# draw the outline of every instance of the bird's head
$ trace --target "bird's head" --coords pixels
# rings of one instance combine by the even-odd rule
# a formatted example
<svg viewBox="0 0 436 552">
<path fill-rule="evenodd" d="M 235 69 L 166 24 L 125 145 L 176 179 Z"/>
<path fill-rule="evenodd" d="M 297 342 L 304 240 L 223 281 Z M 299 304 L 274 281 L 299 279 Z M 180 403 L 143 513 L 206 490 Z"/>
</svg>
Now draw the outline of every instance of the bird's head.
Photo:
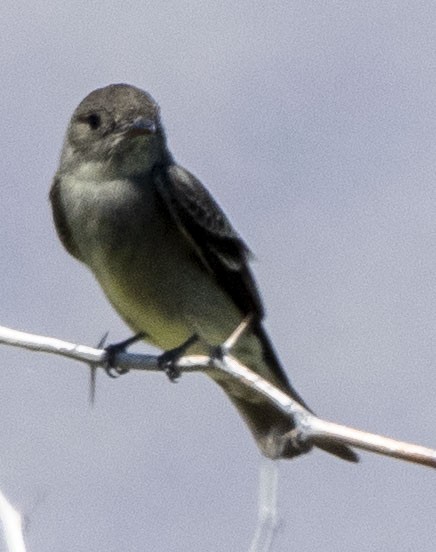
<svg viewBox="0 0 436 552">
<path fill-rule="evenodd" d="M 149 94 L 133 86 L 125 84 L 114 84 L 97 89 L 84 98 L 74 112 L 68 127 L 61 158 L 61 168 L 74 168 L 77 163 L 99 163 L 109 171 L 115 169 L 117 173 L 124 172 L 130 174 L 149 171 L 156 163 L 163 162 L 169 154 L 166 148 L 164 131 L 161 123 L 158 105 Z"/>
</svg>

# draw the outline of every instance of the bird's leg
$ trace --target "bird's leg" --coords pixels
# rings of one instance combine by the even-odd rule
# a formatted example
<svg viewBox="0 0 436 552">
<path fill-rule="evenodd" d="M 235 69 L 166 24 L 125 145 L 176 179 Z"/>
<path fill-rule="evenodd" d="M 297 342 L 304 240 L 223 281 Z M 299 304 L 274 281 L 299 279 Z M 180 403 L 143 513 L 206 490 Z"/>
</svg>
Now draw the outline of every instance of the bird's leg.
<svg viewBox="0 0 436 552">
<path fill-rule="evenodd" d="M 190 346 L 197 342 L 200 338 L 197 334 L 193 334 L 193 335 L 180 345 L 176 347 L 161 354 L 158 358 L 158 364 L 161 369 L 165 372 L 171 382 L 175 383 L 180 376 L 180 369 L 176 365 L 177 361 L 183 356 Z"/>
<path fill-rule="evenodd" d="M 143 332 L 140 332 L 125 340 L 118 343 L 112 344 L 105 347 L 106 355 L 106 359 L 104 368 L 106 372 L 110 377 L 115 378 L 119 376 L 128 372 L 129 370 L 125 368 L 120 368 L 115 366 L 115 362 L 117 354 L 124 351 L 132 344 L 144 338 L 147 335 Z"/>
</svg>

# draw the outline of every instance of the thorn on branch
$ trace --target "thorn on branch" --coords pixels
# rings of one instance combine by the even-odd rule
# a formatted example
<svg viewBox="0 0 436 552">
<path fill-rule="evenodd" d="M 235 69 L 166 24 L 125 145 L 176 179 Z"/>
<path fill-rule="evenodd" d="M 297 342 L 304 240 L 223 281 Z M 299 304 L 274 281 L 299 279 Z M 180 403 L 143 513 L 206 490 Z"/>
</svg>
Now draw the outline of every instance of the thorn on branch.
<svg viewBox="0 0 436 552">
<path fill-rule="evenodd" d="M 90 363 L 88 364 L 90 370 L 89 393 L 89 404 L 92 408 L 95 404 L 96 391 L 96 387 L 97 365 Z M 109 334 L 107 330 L 98 342 L 97 347 L 99 349 L 103 348 L 104 345 Z"/>
<path fill-rule="evenodd" d="M 229 353 L 236 344 L 242 335 L 249 327 L 252 321 L 253 317 L 251 314 L 248 314 L 238 326 L 224 343 L 220 346 L 222 357 L 225 354 Z"/>
</svg>

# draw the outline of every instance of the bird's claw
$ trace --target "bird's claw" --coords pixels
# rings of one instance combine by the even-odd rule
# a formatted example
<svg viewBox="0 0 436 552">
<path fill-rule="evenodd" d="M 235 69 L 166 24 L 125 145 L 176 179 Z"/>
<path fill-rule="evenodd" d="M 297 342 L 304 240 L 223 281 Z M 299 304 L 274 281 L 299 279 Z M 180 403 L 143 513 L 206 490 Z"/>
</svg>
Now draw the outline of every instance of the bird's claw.
<svg viewBox="0 0 436 552">
<path fill-rule="evenodd" d="M 107 360 L 105 364 L 104 369 L 107 375 L 112 378 L 115 379 L 121 375 L 126 374 L 129 370 L 126 368 L 122 368 L 115 366 L 111 365 L 111 360 Z M 115 356 L 118 352 L 114 353 L 111 352 L 106 349 L 107 353 Z"/>
<path fill-rule="evenodd" d="M 159 368 L 164 371 L 164 372 L 172 383 L 176 383 L 181 375 L 181 370 L 176 365 L 178 360 L 184 355 L 188 348 L 199 340 L 198 334 L 194 334 L 179 346 L 167 351 L 166 351 L 159 356 L 158 361 Z"/>
<path fill-rule="evenodd" d="M 180 369 L 175 365 L 179 357 L 177 355 L 173 355 L 173 350 L 164 353 L 159 356 L 158 361 L 159 367 L 167 376 L 169 380 L 173 383 L 177 383 L 177 381 L 180 377 L 181 373 Z"/>
<path fill-rule="evenodd" d="M 135 342 L 145 337 L 145 333 L 141 332 L 121 342 L 109 345 L 105 347 L 106 357 L 104 368 L 105 371 L 108 376 L 114 379 L 128 372 L 130 369 L 116 366 L 116 358 L 119 353 L 124 352 L 127 348 L 129 346 Z"/>
</svg>

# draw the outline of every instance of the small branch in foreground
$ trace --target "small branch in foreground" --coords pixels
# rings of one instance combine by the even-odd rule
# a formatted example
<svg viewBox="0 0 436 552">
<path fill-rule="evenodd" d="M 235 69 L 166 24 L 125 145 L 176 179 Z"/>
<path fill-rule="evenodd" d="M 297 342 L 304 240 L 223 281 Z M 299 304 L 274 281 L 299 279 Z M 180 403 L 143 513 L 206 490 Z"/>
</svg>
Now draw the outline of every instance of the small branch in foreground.
<svg viewBox="0 0 436 552">
<path fill-rule="evenodd" d="M 278 509 L 277 505 L 278 499 L 278 464 L 267 458 L 262 458 L 259 474 L 258 520 L 255 533 L 250 546 L 249 552 L 267 552 L 272 550 L 273 541 L 277 534 L 279 526 Z"/>
<path fill-rule="evenodd" d="M 18 511 L 14 509 L 4 494 L 0 490 L 0 517 L 3 527 L 3 533 L 7 552 L 26 552 L 26 550 L 23 536 L 22 521 L 21 516 Z"/>
<path fill-rule="evenodd" d="M 221 358 L 212 358 L 202 355 L 184 356 L 177 363 L 177 368 L 184 372 L 202 372 L 209 373 L 218 369 L 260 393 L 292 419 L 295 425 L 292 437 L 300 442 L 315 445 L 321 443 L 340 443 L 384 455 L 436 468 L 436 450 L 400 441 L 326 421 L 312 414 L 294 400 L 226 353 Z M 0 326 L 0 343 L 11 345 L 36 351 L 60 355 L 98 367 L 104 366 L 106 359 L 106 350 L 75 344 L 52 338 L 17 331 Z M 115 359 L 117 367 L 127 370 L 160 370 L 157 356 L 120 352 Z M 241 325 L 236 332 L 244 331 Z"/>
</svg>

